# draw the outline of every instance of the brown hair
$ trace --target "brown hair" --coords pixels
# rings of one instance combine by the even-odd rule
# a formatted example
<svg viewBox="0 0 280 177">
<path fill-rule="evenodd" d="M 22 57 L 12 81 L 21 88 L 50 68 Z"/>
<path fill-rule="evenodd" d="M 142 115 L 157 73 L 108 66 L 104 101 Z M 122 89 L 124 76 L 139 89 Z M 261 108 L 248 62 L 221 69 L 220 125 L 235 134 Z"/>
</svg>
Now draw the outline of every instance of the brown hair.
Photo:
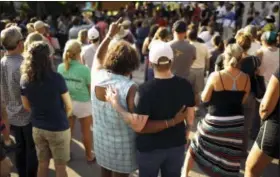
<svg viewBox="0 0 280 177">
<path fill-rule="evenodd" d="M 48 76 L 48 74 L 52 71 L 51 62 L 49 57 L 50 53 L 49 47 L 47 43 L 41 41 L 37 41 L 32 43 L 29 47 L 22 65 L 21 66 L 21 73 L 24 80 L 29 81 L 41 81 Z"/>
<path fill-rule="evenodd" d="M 166 41 L 168 38 L 169 34 L 167 28 L 163 27 L 159 27 L 156 33 L 155 34 L 155 39 L 160 40 Z"/>
<path fill-rule="evenodd" d="M 81 49 L 81 45 L 77 40 L 71 39 L 73 40 L 70 40 L 66 43 L 65 48 L 63 55 L 63 60 L 65 65 L 65 69 L 66 71 L 69 70 L 70 66 L 70 63 L 72 59 L 76 59 L 75 58 L 79 53 L 80 55 Z"/>
<path fill-rule="evenodd" d="M 251 37 L 248 35 L 243 34 L 237 37 L 237 44 L 238 44 L 242 47 L 244 51 L 248 51 L 250 49 L 251 45 Z"/>
<path fill-rule="evenodd" d="M 104 68 L 109 70 L 116 74 L 124 75 L 129 74 L 138 68 L 140 64 L 139 56 L 137 52 L 132 46 L 131 44 L 123 40 L 122 40 L 115 45 L 110 48 L 107 54 L 104 65 Z"/>
</svg>

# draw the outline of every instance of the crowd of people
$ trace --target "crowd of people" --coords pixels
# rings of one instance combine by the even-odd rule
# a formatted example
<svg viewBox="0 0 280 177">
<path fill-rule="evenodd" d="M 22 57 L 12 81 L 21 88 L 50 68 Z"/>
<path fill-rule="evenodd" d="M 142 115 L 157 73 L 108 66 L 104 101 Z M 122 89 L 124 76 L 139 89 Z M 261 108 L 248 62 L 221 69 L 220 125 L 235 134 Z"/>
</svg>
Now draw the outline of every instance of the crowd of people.
<svg viewBox="0 0 280 177">
<path fill-rule="evenodd" d="M 160 171 L 162 177 L 179 177 L 183 174 L 188 177 L 195 163 L 207 175 L 212 177 L 239 176 L 242 161 L 246 159 L 245 170 L 245 177 L 261 176 L 265 168 L 275 159 L 280 159 L 280 140 L 279 135 L 280 111 L 280 75 L 279 71 L 280 47 L 279 3 L 270 3 L 262 2 L 262 12 L 257 12 L 252 1 L 247 13 L 243 3 L 220 2 L 216 5 L 212 2 L 196 3 L 181 3 L 179 9 L 173 9 L 169 6 L 160 5 L 156 6 L 151 3 L 131 3 L 125 8 L 121 8 L 117 16 L 109 16 L 106 11 L 76 14 L 72 16 L 62 15 L 56 21 L 50 16 L 44 20 L 34 17 L 24 21 L 9 19 L 1 20 L 1 62 L 0 66 L 1 90 L 1 115 L 0 124 L 2 136 L 0 146 L 0 177 L 8 177 L 12 164 L 7 154 L 15 152 L 15 166 L 20 177 L 47 177 L 50 159 L 54 160 L 56 177 L 67 177 L 66 164 L 72 159 L 70 146 L 76 119 L 80 121 L 82 140 L 85 150 L 85 161 L 90 165 L 96 162 L 101 168 L 101 177 L 127 177 L 138 168 L 140 177 L 157 177 Z M 139 85 L 133 80 L 135 70 L 144 71 L 144 82 Z M 243 18 L 244 12 L 249 15 L 244 27 Z M 248 155 L 249 141 L 255 141 Z M 15 136 L 15 143 L 9 136 Z M 196 130 L 194 136 L 189 132 Z"/>
</svg>

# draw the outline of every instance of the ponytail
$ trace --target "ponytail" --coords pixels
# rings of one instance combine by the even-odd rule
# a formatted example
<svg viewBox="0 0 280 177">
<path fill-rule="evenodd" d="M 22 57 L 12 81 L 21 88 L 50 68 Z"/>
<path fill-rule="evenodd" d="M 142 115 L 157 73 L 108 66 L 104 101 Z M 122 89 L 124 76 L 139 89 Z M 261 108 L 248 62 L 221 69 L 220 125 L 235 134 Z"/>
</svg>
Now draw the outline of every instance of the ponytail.
<svg viewBox="0 0 280 177">
<path fill-rule="evenodd" d="M 63 61 L 65 65 L 65 69 L 67 72 L 70 68 L 70 63 L 72 59 L 76 59 L 75 57 L 80 54 L 81 50 L 81 44 L 76 40 L 70 40 L 66 43 L 65 48 L 65 50 L 63 54 Z"/>
<path fill-rule="evenodd" d="M 65 69 L 67 72 L 70 68 L 70 66 L 71 58 L 72 58 L 70 52 L 68 51 L 67 50 L 64 54 L 63 59 L 64 57 L 64 61 L 63 61 L 65 65 Z"/>
<path fill-rule="evenodd" d="M 234 68 L 237 68 L 239 64 L 239 62 L 243 52 L 243 49 L 237 44 L 229 44 L 226 49 L 225 52 L 225 56 L 224 65 L 230 66 Z"/>
</svg>

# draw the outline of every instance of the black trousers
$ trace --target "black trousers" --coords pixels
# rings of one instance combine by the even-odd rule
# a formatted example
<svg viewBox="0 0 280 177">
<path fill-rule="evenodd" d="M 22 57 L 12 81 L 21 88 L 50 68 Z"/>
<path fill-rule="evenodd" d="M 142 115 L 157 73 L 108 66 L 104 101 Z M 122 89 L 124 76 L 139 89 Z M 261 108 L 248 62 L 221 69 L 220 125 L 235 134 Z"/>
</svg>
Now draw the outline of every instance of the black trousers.
<svg viewBox="0 0 280 177">
<path fill-rule="evenodd" d="M 37 175 L 38 162 L 36 152 L 35 145 L 33 140 L 32 131 L 32 127 L 31 123 L 25 126 L 11 126 L 11 130 L 13 131 L 15 137 L 16 143 L 16 150 L 15 152 L 16 164 L 15 164 L 18 171 L 19 177 L 36 177 Z"/>
</svg>

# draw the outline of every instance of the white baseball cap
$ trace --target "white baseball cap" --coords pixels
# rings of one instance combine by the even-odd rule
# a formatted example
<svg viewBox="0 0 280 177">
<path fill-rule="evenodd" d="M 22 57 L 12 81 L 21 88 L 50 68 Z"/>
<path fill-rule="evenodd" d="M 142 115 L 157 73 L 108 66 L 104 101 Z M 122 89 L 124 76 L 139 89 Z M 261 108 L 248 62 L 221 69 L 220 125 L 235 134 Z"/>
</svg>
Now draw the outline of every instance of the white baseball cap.
<svg viewBox="0 0 280 177">
<path fill-rule="evenodd" d="M 41 28 L 46 27 L 46 24 L 42 21 L 36 21 L 34 24 L 34 29 L 37 30 Z"/>
<path fill-rule="evenodd" d="M 153 41 L 152 45 L 150 47 L 149 57 L 149 61 L 154 64 L 168 64 L 171 60 L 172 62 L 174 57 L 173 51 L 170 45 L 167 43 L 157 40 L 158 41 Z M 165 57 L 169 59 L 170 61 L 166 61 L 160 62 L 158 61 L 161 57 Z"/>
<path fill-rule="evenodd" d="M 92 27 L 92 28 L 88 30 L 88 39 L 90 40 L 97 39 L 99 37 L 99 33 L 97 29 L 94 27 Z"/>
</svg>

